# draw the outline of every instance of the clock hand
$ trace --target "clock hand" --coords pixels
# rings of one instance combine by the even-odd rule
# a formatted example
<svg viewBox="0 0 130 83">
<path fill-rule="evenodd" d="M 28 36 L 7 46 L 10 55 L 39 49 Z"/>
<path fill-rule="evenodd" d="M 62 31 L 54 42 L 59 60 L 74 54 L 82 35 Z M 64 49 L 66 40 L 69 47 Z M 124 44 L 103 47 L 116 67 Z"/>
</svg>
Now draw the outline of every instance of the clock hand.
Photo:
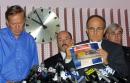
<svg viewBox="0 0 130 83">
<path fill-rule="evenodd" d="M 31 20 L 41 25 L 43 25 L 41 23 L 36 20 L 32 18 L 31 19 Z"/>
<path fill-rule="evenodd" d="M 41 24 L 45 30 L 47 28 L 48 27 L 43 24 L 43 23 L 36 10 L 33 12 L 35 12 L 37 16 L 41 23 Z"/>
</svg>

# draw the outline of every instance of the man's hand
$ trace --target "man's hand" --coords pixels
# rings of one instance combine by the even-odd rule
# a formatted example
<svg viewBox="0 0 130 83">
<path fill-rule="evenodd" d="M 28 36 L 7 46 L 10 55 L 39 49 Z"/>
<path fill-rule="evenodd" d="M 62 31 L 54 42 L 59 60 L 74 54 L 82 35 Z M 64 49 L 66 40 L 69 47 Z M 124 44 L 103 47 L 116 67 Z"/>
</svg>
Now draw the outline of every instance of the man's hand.
<svg viewBox="0 0 130 83">
<path fill-rule="evenodd" d="M 71 59 L 71 57 L 70 48 L 73 46 L 71 46 L 67 48 L 66 51 L 66 57 L 67 59 Z"/>
<path fill-rule="evenodd" d="M 97 51 L 102 58 L 103 58 L 103 62 L 104 64 L 108 64 L 108 54 L 105 50 L 101 49 L 97 49 L 99 50 Z"/>
</svg>

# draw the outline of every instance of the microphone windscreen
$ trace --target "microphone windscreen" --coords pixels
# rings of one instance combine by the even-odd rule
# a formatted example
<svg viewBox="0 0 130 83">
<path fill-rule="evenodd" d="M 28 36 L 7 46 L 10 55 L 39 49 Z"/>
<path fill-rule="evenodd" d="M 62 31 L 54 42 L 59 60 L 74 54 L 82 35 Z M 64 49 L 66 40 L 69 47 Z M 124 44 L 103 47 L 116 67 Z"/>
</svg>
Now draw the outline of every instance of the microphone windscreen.
<svg viewBox="0 0 130 83">
<path fill-rule="evenodd" d="M 86 80 L 89 81 L 98 81 L 99 80 L 98 77 L 97 73 L 94 68 L 87 68 L 89 69 L 85 69 Z"/>
</svg>

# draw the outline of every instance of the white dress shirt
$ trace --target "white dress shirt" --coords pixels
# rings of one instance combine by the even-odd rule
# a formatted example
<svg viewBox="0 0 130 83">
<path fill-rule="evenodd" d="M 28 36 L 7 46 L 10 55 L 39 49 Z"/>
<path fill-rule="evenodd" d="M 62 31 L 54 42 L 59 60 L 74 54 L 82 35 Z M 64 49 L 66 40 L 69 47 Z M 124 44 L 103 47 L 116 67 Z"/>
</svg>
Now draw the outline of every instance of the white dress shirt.
<svg viewBox="0 0 130 83">
<path fill-rule="evenodd" d="M 70 59 L 66 59 L 66 53 L 64 52 L 60 52 L 63 59 L 64 61 L 65 59 L 65 63 L 68 63 L 72 60 Z"/>
</svg>

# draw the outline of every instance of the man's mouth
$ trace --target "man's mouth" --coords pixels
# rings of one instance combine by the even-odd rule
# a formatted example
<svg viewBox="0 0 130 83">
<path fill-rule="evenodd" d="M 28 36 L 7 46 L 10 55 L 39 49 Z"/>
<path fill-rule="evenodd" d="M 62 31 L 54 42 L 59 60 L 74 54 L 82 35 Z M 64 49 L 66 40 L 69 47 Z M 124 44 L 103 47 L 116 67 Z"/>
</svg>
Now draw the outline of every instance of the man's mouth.
<svg viewBox="0 0 130 83">
<path fill-rule="evenodd" d="M 67 44 L 63 44 L 62 47 L 67 46 Z"/>
</svg>

